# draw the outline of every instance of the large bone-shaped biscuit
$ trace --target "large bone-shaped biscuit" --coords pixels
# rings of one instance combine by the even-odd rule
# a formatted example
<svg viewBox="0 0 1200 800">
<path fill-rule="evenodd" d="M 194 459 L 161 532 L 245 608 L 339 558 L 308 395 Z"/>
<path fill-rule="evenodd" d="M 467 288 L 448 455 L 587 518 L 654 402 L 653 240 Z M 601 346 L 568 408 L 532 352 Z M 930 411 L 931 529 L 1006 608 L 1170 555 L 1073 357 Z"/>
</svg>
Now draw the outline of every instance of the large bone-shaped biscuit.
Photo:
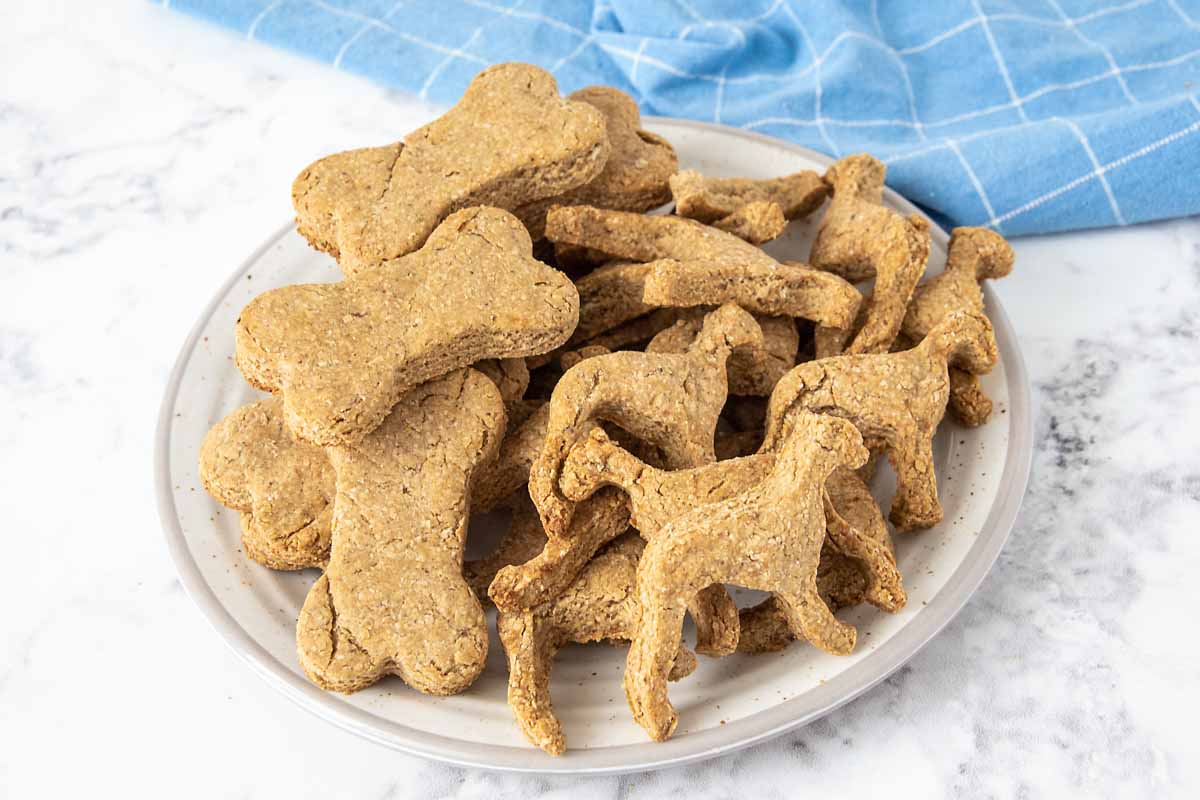
<svg viewBox="0 0 1200 800">
<path fill-rule="evenodd" d="M 315 248 L 334 254 L 347 276 L 417 250 L 445 217 L 459 209 L 483 204 L 510 210 L 536 200 L 557 195 L 591 181 L 600 174 L 610 153 L 603 115 L 593 105 L 561 99 L 552 75 L 533 65 L 508 63 L 491 66 L 475 77 L 456 106 L 440 118 L 392 145 L 348 151 L 324 158 L 307 167 L 294 181 L 293 196 L 299 230 Z"/>
<path fill-rule="evenodd" d="M 566 744 L 561 725 L 555 714 L 549 689 L 552 664 L 558 650 L 569 642 L 626 641 L 633 637 L 639 613 L 636 586 L 636 568 L 643 549 L 642 541 L 634 535 L 627 535 L 613 542 L 591 560 L 564 592 L 548 603 L 526 611 L 499 613 L 496 626 L 508 657 L 509 671 L 508 701 L 523 732 L 530 741 L 553 755 L 562 754 Z M 681 645 L 673 658 L 669 680 L 677 680 L 691 673 L 696 667 L 695 656 Z"/>
<path fill-rule="evenodd" d="M 380 427 L 359 444 L 328 449 L 337 477 L 331 557 L 326 573 L 313 586 L 303 606 L 297 628 L 298 658 L 307 675 L 320 687 L 348 693 L 366 687 L 388 673 L 399 675 L 412 687 L 429 694 L 454 694 L 470 685 L 484 667 L 488 637 L 483 609 L 463 576 L 462 562 L 472 478 L 479 466 L 495 456 L 505 424 L 504 404 L 496 387 L 482 375 L 468 368 L 416 387 L 404 397 Z"/>
<path fill-rule="evenodd" d="M 251 385 L 283 395 L 287 424 L 295 434 L 318 445 L 343 445 L 358 442 L 376 427 L 408 389 L 426 380 L 486 358 L 511 358 L 546 352 L 563 343 L 576 326 L 579 296 L 566 276 L 532 258 L 530 236 L 512 214 L 495 208 L 470 208 L 447 217 L 419 251 L 339 283 L 292 286 L 265 292 L 243 309 L 237 324 L 236 362 Z"/>
<path fill-rule="evenodd" d="M 916 348 L 898 353 L 842 356 L 800 364 L 779 381 L 768 405 L 766 449 L 774 448 L 788 416 L 801 410 L 839 416 L 852 421 L 869 441 L 879 442 L 897 475 L 897 485 L 889 516 L 899 531 L 930 527 L 942 519 L 932 455 L 932 438 L 944 414 L 949 392 L 948 361 L 953 360 L 977 375 L 988 372 L 999 358 L 993 332 L 988 319 L 979 312 L 956 312 L 944 318 Z"/>
<path fill-rule="evenodd" d="M 280 398 L 272 397 L 239 408 L 216 424 L 207 434 L 200 450 L 199 475 L 206 489 L 220 503 L 241 513 L 243 549 L 248 557 L 270 568 L 290 570 L 322 566 L 328 561 L 335 476 L 323 449 L 295 440 L 285 426 Z"/>
<path fill-rule="evenodd" d="M 603 208 L 642 212 L 666 203 L 670 198 L 669 181 L 677 166 L 677 158 L 673 148 L 665 139 L 640 128 L 641 118 L 636 102 L 624 92 L 608 86 L 589 86 L 568 95 L 568 100 L 586 103 L 596 108 L 604 115 L 610 152 L 603 169 L 595 179 L 563 194 L 523 205 L 513 211 L 529 230 L 534 241 L 540 239 L 544 232 L 546 213 L 552 205 L 590 205 Z"/>
<path fill-rule="evenodd" d="M 708 585 L 728 583 L 773 593 L 786 611 L 794 634 L 833 654 L 848 654 L 854 647 L 856 630 L 837 620 L 819 595 L 816 578 L 826 527 L 822 491 L 828 475 L 839 466 L 858 467 L 869 455 L 855 426 L 835 417 L 800 413 L 791 416 L 770 470 L 763 480 L 741 493 L 720 502 L 703 503 L 668 523 L 648 545 L 637 570 L 641 615 L 627 663 L 624 685 L 635 718 L 655 741 L 670 737 L 678 718 L 667 697 L 666 680 L 678 645 L 687 600 Z"/>
<path fill-rule="evenodd" d="M 592 247 L 619 259 L 647 263 L 604 274 L 608 281 L 593 273 L 585 278 L 597 303 L 603 302 L 603 313 L 581 312 L 581 319 L 596 320 L 576 336 L 580 342 L 647 312 L 657 306 L 690 306 L 735 303 L 758 315 L 800 317 L 835 326 L 851 325 L 862 299 L 855 288 L 836 276 L 803 267 L 782 265 L 763 251 L 731 234 L 678 216 L 648 216 L 577 206 L 553 209 L 547 216 L 546 236 L 555 242 Z M 585 307 L 590 298 L 581 287 Z M 643 290 L 639 298 L 636 291 L 639 284 Z"/>
<path fill-rule="evenodd" d="M 945 271 L 917 287 L 903 321 L 902 332 L 913 342 L 920 342 L 935 325 L 954 310 L 984 311 L 981 281 L 1003 278 L 1011 272 L 1015 257 L 1012 248 L 998 233 L 982 228 L 959 227 L 952 231 Z M 950 409 L 961 422 L 972 427 L 985 423 L 991 414 L 992 404 L 980 386 L 978 377 L 951 364 L 951 382 Z"/>
</svg>

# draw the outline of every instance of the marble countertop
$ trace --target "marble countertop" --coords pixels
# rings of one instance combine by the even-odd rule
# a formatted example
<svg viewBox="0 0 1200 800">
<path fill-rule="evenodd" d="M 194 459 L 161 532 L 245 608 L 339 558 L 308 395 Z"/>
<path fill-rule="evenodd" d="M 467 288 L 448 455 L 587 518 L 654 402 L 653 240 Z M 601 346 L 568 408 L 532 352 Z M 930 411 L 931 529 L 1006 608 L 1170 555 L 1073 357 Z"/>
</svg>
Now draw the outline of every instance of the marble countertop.
<svg viewBox="0 0 1200 800">
<path fill-rule="evenodd" d="M 978 594 L 943 633 L 886 683 L 814 725 L 764 745 L 688 768 L 618 778 L 546 779 L 450 768 L 382 749 L 312 718 L 271 689 L 225 648 L 181 590 L 165 549 L 154 501 L 150 453 L 158 405 L 171 364 L 192 322 L 218 285 L 291 212 L 288 186 L 299 166 L 326 152 L 389 139 L 433 117 L 437 110 L 326 68 L 236 38 L 138 0 L 108 4 L 28 3 L 6 9 L 0 36 L 0 481 L 8 570 L 0 589 L 0 797 L 75 796 L 119 789 L 128 796 L 583 798 L 637 796 L 866 797 L 1197 796 L 1200 792 L 1200 741 L 1192 723 L 1200 702 L 1200 653 L 1186 591 L 1200 573 L 1200 220 L 1019 240 L 1017 272 L 996 287 L 1019 333 L 1034 384 L 1037 447 L 1030 490 L 1012 538 Z"/>
</svg>

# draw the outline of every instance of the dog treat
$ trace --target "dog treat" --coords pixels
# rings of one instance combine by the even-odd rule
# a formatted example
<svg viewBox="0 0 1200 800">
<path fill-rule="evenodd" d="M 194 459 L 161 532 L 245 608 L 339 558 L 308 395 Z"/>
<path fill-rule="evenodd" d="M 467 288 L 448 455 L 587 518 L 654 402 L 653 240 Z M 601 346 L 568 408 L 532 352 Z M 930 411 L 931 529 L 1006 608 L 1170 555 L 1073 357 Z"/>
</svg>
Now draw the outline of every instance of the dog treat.
<svg viewBox="0 0 1200 800">
<path fill-rule="evenodd" d="M 421 385 L 406 394 L 382 425 L 357 445 L 331 447 L 328 452 L 337 476 L 331 559 L 325 573 L 309 591 L 296 629 L 300 662 L 307 675 L 322 688 L 343 692 L 356 692 L 392 672 L 423 693 L 443 695 L 462 691 L 473 682 L 485 665 L 488 635 L 483 609 L 463 576 L 462 556 L 468 517 L 468 499 L 473 473 L 496 454 L 506 419 L 502 399 L 492 382 L 469 368 Z"/>
<path fill-rule="evenodd" d="M 584 342 L 583 347 L 592 346 L 604 347 L 610 351 L 615 351 L 646 343 L 658 334 L 674 325 L 676 321 L 690 315 L 690 309 L 661 308 L 617 326 Z M 712 309 L 705 307 L 704 312 Z"/>
<path fill-rule="evenodd" d="M 855 647 L 856 629 L 837 620 L 819 595 L 815 579 L 826 528 L 822 489 L 830 473 L 839 466 L 857 467 L 868 457 L 860 435 L 851 423 L 835 417 L 795 412 L 790 416 L 779 436 L 774 465 L 762 481 L 728 500 L 700 505 L 673 520 L 648 545 L 638 568 L 638 587 L 641 615 L 627 663 L 624 686 L 635 719 L 654 740 L 666 740 L 676 728 L 677 716 L 667 697 L 666 679 L 678 646 L 686 600 L 704 587 L 725 582 L 773 593 L 786 612 L 793 633 L 832 654 L 847 654 Z"/>
<path fill-rule="evenodd" d="M 238 320 L 236 358 L 243 374 L 253 386 L 282 394 L 287 425 L 299 437 L 325 446 L 355 444 L 373 430 L 408 389 L 426 380 L 486 358 L 514 358 L 548 351 L 565 342 L 577 322 L 578 298 L 574 287 L 563 274 L 531 258 L 530 236 L 512 214 L 494 208 L 470 208 L 448 216 L 419 251 L 338 283 L 292 286 L 265 292 L 244 308 Z"/>
<path fill-rule="evenodd" d="M 586 103 L 598 109 L 604 115 L 610 152 L 603 169 L 595 179 L 564 194 L 522 205 L 513 212 L 524 223 L 535 241 L 542 237 L 545 225 L 545 214 L 552 205 L 591 205 L 595 207 L 644 212 L 670 201 L 669 179 L 677 167 L 677 159 L 673 148 L 665 139 L 640 128 L 641 118 L 636 102 L 625 93 L 612 87 L 589 86 L 568 95 L 568 100 Z"/>
<path fill-rule="evenodd" d="M 502 396 L 505 406 L 509 410 L 522 399 L 528 387 L 530 378 L 528 368 L 523 358 L 510 358 L 506 359 L 486 359 L 471 366 L 486 376 L 496 385 Z"/>
<path fill-rule="evenodd" d="M 719 223 L 754 203 L 768 203 L 778 206 L 786 221 L 805 217 L 818 208 L 829 194 L 829 187 L 816 172 L 804 171 L 773 179 L 723 178 L 706 177 L 695 171 L 687 170 L 675 175 L 669 180 L 678 215 L 721 227 Z"/>
<path fill-rule="evenodd" d="M 299 232 L 317 249 L 332 254 L 348 276 L 418 250 L 442 220 L 458 209 L 482 205 L 511 209 L 582 186 L 600 175 L 611 153 L 604 116 L 594 105 L 562 99 L 552 75 L 533 65 L 507 63 L 489 67 L 476 76 L 457 105 L 440 118 L 392 145 L 348 151 L 324 158 L 307 167 L 292 184 Z"/>
<path fill-rule="evenodd" d="M 653 311 L 655 306 L 645 304 L 642 300 L 645 277 L 651 268 L 645 264 L 620 262 L 605 265 L 582 277 L 576 284 L 580 300 L 579 323 L 569 341 L 570 345 L 582 343 L 596 336 Z"/>
<path fill-rule="evenodd" d="M 506 433 L 500 445 L 497 457 L 483 466 L 475 473 L 471 496 L 472 509 L 479 513 L 491 510 L 502 504 L 515 492 L 528 482 L 530 467 L 540 452 L 544 441 L 549 411 L 548 405 L 543 401 L 522 401 L 511 409 Z"/>
<path fill-rule="evenodd" d="M 714 461 L 714 434 L 718 417 L 727 397 L 726 363 L 734 349 L 751 349 L 764 359 L 762 330 L 750 315 L 735 305 L 725 305 L 707 316 L 701 331 L 687 351 L 682 354 L 622 352 L 586 359 L 564 374 L 552 393 L 545 445 L 530 473 L 530 492 L 549 535 L 560 535 L 570 518 L 571 505 L 557 490 L 560 467 L 572 445 L 588 432 L 584 428 L 592 420 L 604 420 L 619 426 L 637 438 L 661 449 L 667 468 L 684 468 Z"/>
<path fill-rule="evenodd" d="M 930 244 L 928 223 L 915 216 L 909 223 L 912 235 L 908 242 L 908 258 L 876 257 L 871 260 L 877 265 L 874 288 L 867 297 L 852 328 L 827 327 L 818 325 L 815 331 L 816 353 L 818 358 L 830 357 L 844 352 L 848 354 L 885 353 L 889 351 L 900 329 L 915 288 L 926 268 Z"/>
<path fill-rule="evenodd" d="M 732 234 L 743 240 L 755 245 L 760 245 L 779 237 L 786 230 L 787 222 L 782 210 L 776 203 L 759 201 L 746 204 L 731 214 L 709 224 L 716 228 Z"/>
<path fill-rule="evenodd" d="M 555 756 L 565 751 L 565 740 L 560 723 L 555 715 L 549 689 L 551 668 L 556 652 L 569 642 L 626 641 L 632 638 L 639 614 L 636 585 L 638 560 L 645 545 L 635 536 L 625 536 L 611 543 L 588 564 L 569 587 L 554 600 L 530 610 L 519 612 L 503 612 L 496 618 L 499 635 L 508 657 L 509 671 L 508 701 L 523 732 L 532 743 Z M 669 680 L 677 680 L 695 671 L 695 655 L 680 645 L 673 656 Z"/>
<path fill-rule="evenodd" d="M 906 604 L 906 595 L 896 563 L 892 541 L 882 514 L 862 479 L 852 470 L 838 467 L 827 479 L 825 488 L 826 540 L 823 547 L 817 573 L 817 587 L 822 598 L 833 611 L 867 602 L 889 613 L 895 613 Z M 780 602 L 773 597 L 741 612 L 738 651 L 745 653 L 775 652 L 782 649 L 795 639 L 789 627 L 786 614 Z"/>
<path fill-rule="evenodd" d="M 622 275 L 620 303 L 610 302 L 605 308 L 620 307 L 620 315 L 609 310 L 602 317 L 610 328 L 660 306 L 696 306 L 733 302 L 754 313 L 772 316 L 798 316 L 841 327 L 852 323 L 862 297 L 853 287 L 831 275 L 814 270 L 783 266 L 761 250 L 735 236 L 691 220 L 673 216 L 648 216 L 576 206 L 552 209 L 547 218 L 547 237 L 555 241 L 597 248 L 615 258 L 645 263 L 638 269 L 628 268 Z M 596 325 L 579 339 L 590 338 L 604 329 Z M 643 295 L 637 299 L 634 287 L 644 283 Z"/>
<path fill-rule="evenodd" d="M 916 348 L 899 353 L 844 356 L 801 364 L 781 379 L 769 401 L 765 449 L 777 448 L 787 417 L 802 410 L 839 416 L 852 421 L 868 439 L 878 439 L 898 478 L 889 518 L 900 531 L 931 527 L 942 519 L 932 458 L 932 437 L 945 412 L 949 392 L 948 361 L 953 360 L 974 374 L 987 373 L 999 358 L 991 325 L 983 314 L 976 312 L 954 312 L 941 321 Z"/>
<path fill-rule="evenodd" d="M 249 558 L 272 569 L 291 570 L 324 566 L 329 556 L 335 475 L 323 449 L 295 440 L 286 428 L 280 398 L 272 397 L 241 407 L 221 420 L 207 434 L 200 449 L 199 476 L 207 491 L 221 504 L 240 512 L 243 549 Z"/>
<path fill-rule="evenodd" d="M 886 165 L 865 153 L 842 158 L 827 170 L 824 180 L 833 188 L 833 197 L 823 219 L 810 255 L 810 266 L 837 274 L 854 283 L 874 277 L 884 262 L 892 262 L 888 272 L 898 275 L 904 274 L 904 261 L 925 261 L 921 251 L 928 255 L 928 226 L 918 214 L 906 218 L 882 204 Z"/>
<path fill-rule="evenodd" d="M 766 358 L 756 360 L 750 352 L 736 351 L 732 354 L 727 365 L 729 394 L 767 396 L 781 377 L 795 365 L 800 341 L 794 320 L 789 317 L 769 317 L 757 315 L 755 319 L 762 331 Z M 699 333 L 705 316 L 710 308 L 685 309 L 680 318 L 673 326 L 658 333 L 646 347 L 646 352 L 684 352 Z"/>
<path fill-rule="evenodd" d="M 543 550 L 546 540 L 536 509 L 525 493 L 514 493 L 511 518 L 504 535 L 493 550 L 481 558 L 465 562 L 463 568 L 464 577 L 483 606 L 492 604 L 489 594 L 489 588 L 497 573 L 505 567 L 526 562 L 535 557 Z"/>
<path fill-rule="evenodd" d="M 998 234 L 986 229 L 961 227 L 952 230 L 945 271 L 917 287 L 903 321 L 902 331 L 912 341 L 919 342 L 948 314 L 957 310 L 984 311 L 981 281 L 1002 278 L 1011 273 L 1015 257 L 1011 246 Z M 978 377 L 962 370 L 952 363 L 950 374 L 951 390 L 949 407 L 955 417 L 968 426 L 974 427 L 985 423 L 991 415 L 992 404 L 980 387 Z"/>
<path fill-rule="evenodd" d="M 831 327 L 843 327 L 852 324 L 862 302 L 862 296 L 853 286 L 834 275 L 809 268 L 795 262 L 783 265 L 753 247 L 762 257 L 752 264 L 746 261 L 723 264 L 713 262 L 664 260 L 652 262 L 643 278 L 643 304 L 658 306 L 692 306 L 716 303 L 735 303 L 756 314 L 805 318 Z"/>
</svg>

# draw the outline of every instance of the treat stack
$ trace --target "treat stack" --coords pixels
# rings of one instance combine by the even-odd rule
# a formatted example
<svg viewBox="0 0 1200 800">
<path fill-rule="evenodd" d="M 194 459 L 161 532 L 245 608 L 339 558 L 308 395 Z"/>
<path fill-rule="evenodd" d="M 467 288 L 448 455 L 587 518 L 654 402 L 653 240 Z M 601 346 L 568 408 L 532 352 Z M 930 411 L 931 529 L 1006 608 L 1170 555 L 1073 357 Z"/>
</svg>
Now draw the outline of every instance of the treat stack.
<svg viewBox="0 0 1200 800">
<path fill-rule="evenodd" d="M 509 705 L 529 741 L 556 755 L 566 744 L 548 692 L 554 654 L 569 642 L 631 642 L 623 686 L 634 718 L 656 741 L 670 737 L 678 722 L 666 686 L 697 669 L 696 657 L 681 641 L 683 616 L 690 613 L 698 631 L 695 652 L 710 658 L 780 649 L 798 638 L 835 655 L 853 651 L 857 632 L 832 612 L 864 602 L 893 613 L 906 603 L 888 524 L 867 486 L 872 456 L 886 456 L 899 477 L 887 518 L 898 532 L 930 528 L 941 520 L 931 442 L 948 406 L 966 425 L 984 424 L 992 407 L 977 381 L 998 359 L 978 282 L 1008 274 L 1013 252 L 999 236 L 981 229 L 956 229 L 945 273 L 922 284 L 931 240 L 924 218 L 901 216 L 883 205 L 884 165 L 867 155 L 848 156 L 821 175 L 807 171 L 770 180 L 718 179 L 679 169 L 670 143 L 641 129 L 637 106 L 618 90 L 594 86 L 561 98 L 552 76 L 531 65 L 503 64 L 482 71 L 453 110 L 397 143 L 331 155 L 302 171 L 293 189 L 299 233 L 338 260 L 342 282 L 271 289 L 248 304 L 237 321 L 236 362 L 249 383 L 273 394 L 220 420 L 201 447 L 200 476 L 215 499 L 241 513 L 245 555 L 271 569 L 322 568 L 296 624 L 299 663 L 317 686 L 351 693 L 391 674 L 428 695 L 466 692 L 485 667 L 488 637 L 484 603 L 496 604 L 498 633 L 509 658 Z M 757 247 L 829 201 L 809 263 L 779 263 Z M 469 515 L 500 507 L 512 509 L 510 528 L 493 554 L 462 563 Z M 770 600 L 739 613 L 725 584 L 771 592 Z M 645 215 L 674 198 L 675 214 Z M 853 283 L 874 278 L 866 297 Z"/>
</svg>

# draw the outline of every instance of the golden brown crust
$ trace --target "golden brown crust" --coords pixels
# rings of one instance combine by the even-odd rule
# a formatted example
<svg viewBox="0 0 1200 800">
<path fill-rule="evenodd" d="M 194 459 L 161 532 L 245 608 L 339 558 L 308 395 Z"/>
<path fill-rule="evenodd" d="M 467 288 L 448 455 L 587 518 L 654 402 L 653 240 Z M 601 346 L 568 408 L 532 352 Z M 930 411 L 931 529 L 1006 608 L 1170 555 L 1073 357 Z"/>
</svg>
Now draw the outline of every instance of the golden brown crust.
<svg viewBox="0 0 1200 800">
<path fill-rule="evenodd" d="M 469 368 L 416 387 L 403 398 L 381 426 L 359 444 L 328 449 L 337 477 L 331 558 L 325 574 L 311 590 L 303 606 L 297 628 L 297 643 L 301 666 L 314 683 L 329 690 L 353 693 L 391 672 L 413 687 L 428 694 L 454 694 L 467 688 L 483 669 L 487 648 L 487 630 L 482 608 L 463 576 L 462 557 L 468 513 L 468 495 L 473 473 L 495 455 L 506 422 L 502 400 L 493 383 Z"/>
<path fill-rule="evenodd" d="M 886 166 L 866 153 L 844 157 L 827 170 L 824 180 L 833 188 L 833 197 L 826 211 L 810 255 L 810 263 L 815 268 L 832 272 L 856 283 L 875 276 L 880 259 L 914 259 L 918 256 L 911 251 L 912 244 L 921 238 L 909 229 L 919 217 L 906 218 L 882 204 Z"/>
<path fill-rule="evenodd" d="M 402 143 L 335 154 L 311 164 L 294 180 L 293 197 L 299 230 L 314 247 L 334 255 L 347 276 L 418 250 L 441 221 L 458 209 L 481 205 L 510 209 L 582 186 L 602 172 L 610 152 L 604 117 L 593 105 L 561 99 L 552 75 L 533 65 L 508 63 L 488 67 L 473 79 L 459 103 L 442 117 L 406 136 Z"/>
<path fill-rule="evenodd" d="M 776 447 L 786 418 L 798 410 L 840 416 L 853 422 L 868 440 L 878 440 L 897 475 L 897 486 L 889 516 L 899 531 L 930 527 L 942 519 L 932 458 L 932 437 L 944 414 L 949 392 L 947 361 L 956 360 L 976 373 L 986 373 L 999 359 L 991 326 L 985 316 L 976 312 L 955 312 L 942 321 L 918 347 L 898 353 L 843 356 L 800 364 L 781 379 L 769 401 L 765 449 Z"/>
<path fill-rule="evenodd" d="M 754 316 L 762 332 L 764 344 L 764 357 L 755 359 L 755 353 L 742 350 L 732 353 L 727 365 L 728 394 L 768 396 L 780 378 L 795 365 L 799 346 L 799 336 L 793 319 L 789 317 Z M 700 331 L 705 317 L 711 310 L 708 306 L 681 310 L 674 325 L 658 332 L 645 348 L 645 352 L 685 352 Z"/>
<path fill-rule="evenodd" d="M 968 310 L 983 313 L 984 307 L 980 285 L 983 280 L 1003 278 L 1011 272 L 1015 257 L 1011 246 L 998 234 L 987 229 L 960 227 L 952 232 L 945 271 L 917 287 L 903 321 L 902 331 L 912 341 L 922 340 L 934 326 L 952 312 Z M 951 391 L 949 407 L 954 416 L 965 425 L 975 427 L 986 423 L 991 414 L 992 403 L 982 390 L 977 377 L 961 370 L 953 363 L 950 374 Z"/>
<path fill-rule="evenodd" d="M 856 467 L 868 457 L 855 426 L 834 417 L 796 412 L 789 419 L 770 468 L 762 480 L 724 501 L 700 504 L 670 521 L 648 545 L 638 568 L 638 590 L 642 613 L 627 663 L 624 685 L 635 720 L 656 740 L 668 739 L 678 720 L 667 696 L 666 679 L 679 638 L 686 602 L 704 587 L 725 583 L 774 592 L 787 614 L 792 633 L 833 654 L 849 654 L 855 643 L 855 629 L 837 620 L 817 592 L 816 576 L 825 530 L 823 487 L 830 472 L 839 466 Z M 735 469 L 738 463 L 757 464 L 758 456 L 701 467 L 705 471 Z"/>
<path fill-rule="evenodd" d="M 664 204 L 670 199 L 669 179 L 678 166 L 674 148 L 665 139 L 640 129 L 641 119 L 636 102 L 625 93 L 612 87 L 589 86 L 572 93 L 567 99 L 592 105 L 604 115 L 610 149 L 609 156 L 600 174 L 589 182 L 562 194 L 523 205 L 513 212 L 526 224 L 534 241 L 543 237 L 545 225 L 545 214 L 552 205 L 589 205 L 603 208 L 642 212 Z"/>
<path fill-rule="evenodd" d="M 659 448 L 671 468 L 694 466 L 715 460 L 713 441 L 717 420 L 727 395 L 726 363 L 734 349 L 745 348 L 763 355 L 762 331 L 750 315 L 735 305 L 726 305 L 708 315 L 701 332 L 685 354 L 619 352 L 582 361 L 562 376 L 552 395 L 545 444 L 530 473 L 530 491 L 550 538 L 562 535 L 573 508 L 557 489 L 560 467 L 572 445 L 587 433 L 586 424 L 594 420 L 606 420 L 619 426 L 640 440 Z"/>
<path fill-rule="evenodd" d="M 328 559 L 335 476 L 323 449 L 295 440 L 284 424 L 281 399 L 272 397 L 241 407 L 217 423 L 206 435 L 200 451 L 199 474 L 204 487 L 218 502 L 241 513 L 244 550 L 249 558 L 273 569 L 290 570 L 324 566 Z"/>
<path fill-rule="evenodd" d="M 681 171 L 670 179 L 670 186 L 678 215 L 711 224 L 728 218 L 753 203 L 769 203 L 777 206 L 785 220 L 801 219 L 816 210 L 829 194 L 829 188 L 820 175 L 812 171 L 804 171 L 772 179 L 726 178 L 706 177 L 695 171 Z"/>
<path fill-rule="evenodd" d="M 637 564 L 643 549 L 642 541 L 635 536 L 627 535 L 613 542 L 591 560 L 568 587 L 552 601 L 527 611 L 501 612 L 497 619 L 497 628 L 508 658 L 509 670 L 508 701 L 523 732 L 532 743 L 555 756 L 564 752 L 566 743 L 561 726 L 554 712 L 549 690 L 551 668 L 556 652 L 568 642 L 626 641 L 632 638 L 639 614 L 636 587 Z M 680 645 L 672 660 L 670 679 L 677 680 L 691 673 L 696 666 L 694 654 Z"/>
<path fill-rule="evenodd" d="M 494 208 L 474 208 L 456 212 L 443 222 L 418 252 L 338 283 L 291 286 L 263 293 L 242 310 L 237 326 L 236 362 L 252 385 L 282 394 L 287 425 L 299 437 L 324 446 L 357 443 L 379 424 L 402 395 L 418 383 L 486 358 L 511 358 L 549 351 L 565 341 L 577 322 L 578 296 L 568 278 L 532 258 L 528 233 L 512 215 Z"/>
</svg>

